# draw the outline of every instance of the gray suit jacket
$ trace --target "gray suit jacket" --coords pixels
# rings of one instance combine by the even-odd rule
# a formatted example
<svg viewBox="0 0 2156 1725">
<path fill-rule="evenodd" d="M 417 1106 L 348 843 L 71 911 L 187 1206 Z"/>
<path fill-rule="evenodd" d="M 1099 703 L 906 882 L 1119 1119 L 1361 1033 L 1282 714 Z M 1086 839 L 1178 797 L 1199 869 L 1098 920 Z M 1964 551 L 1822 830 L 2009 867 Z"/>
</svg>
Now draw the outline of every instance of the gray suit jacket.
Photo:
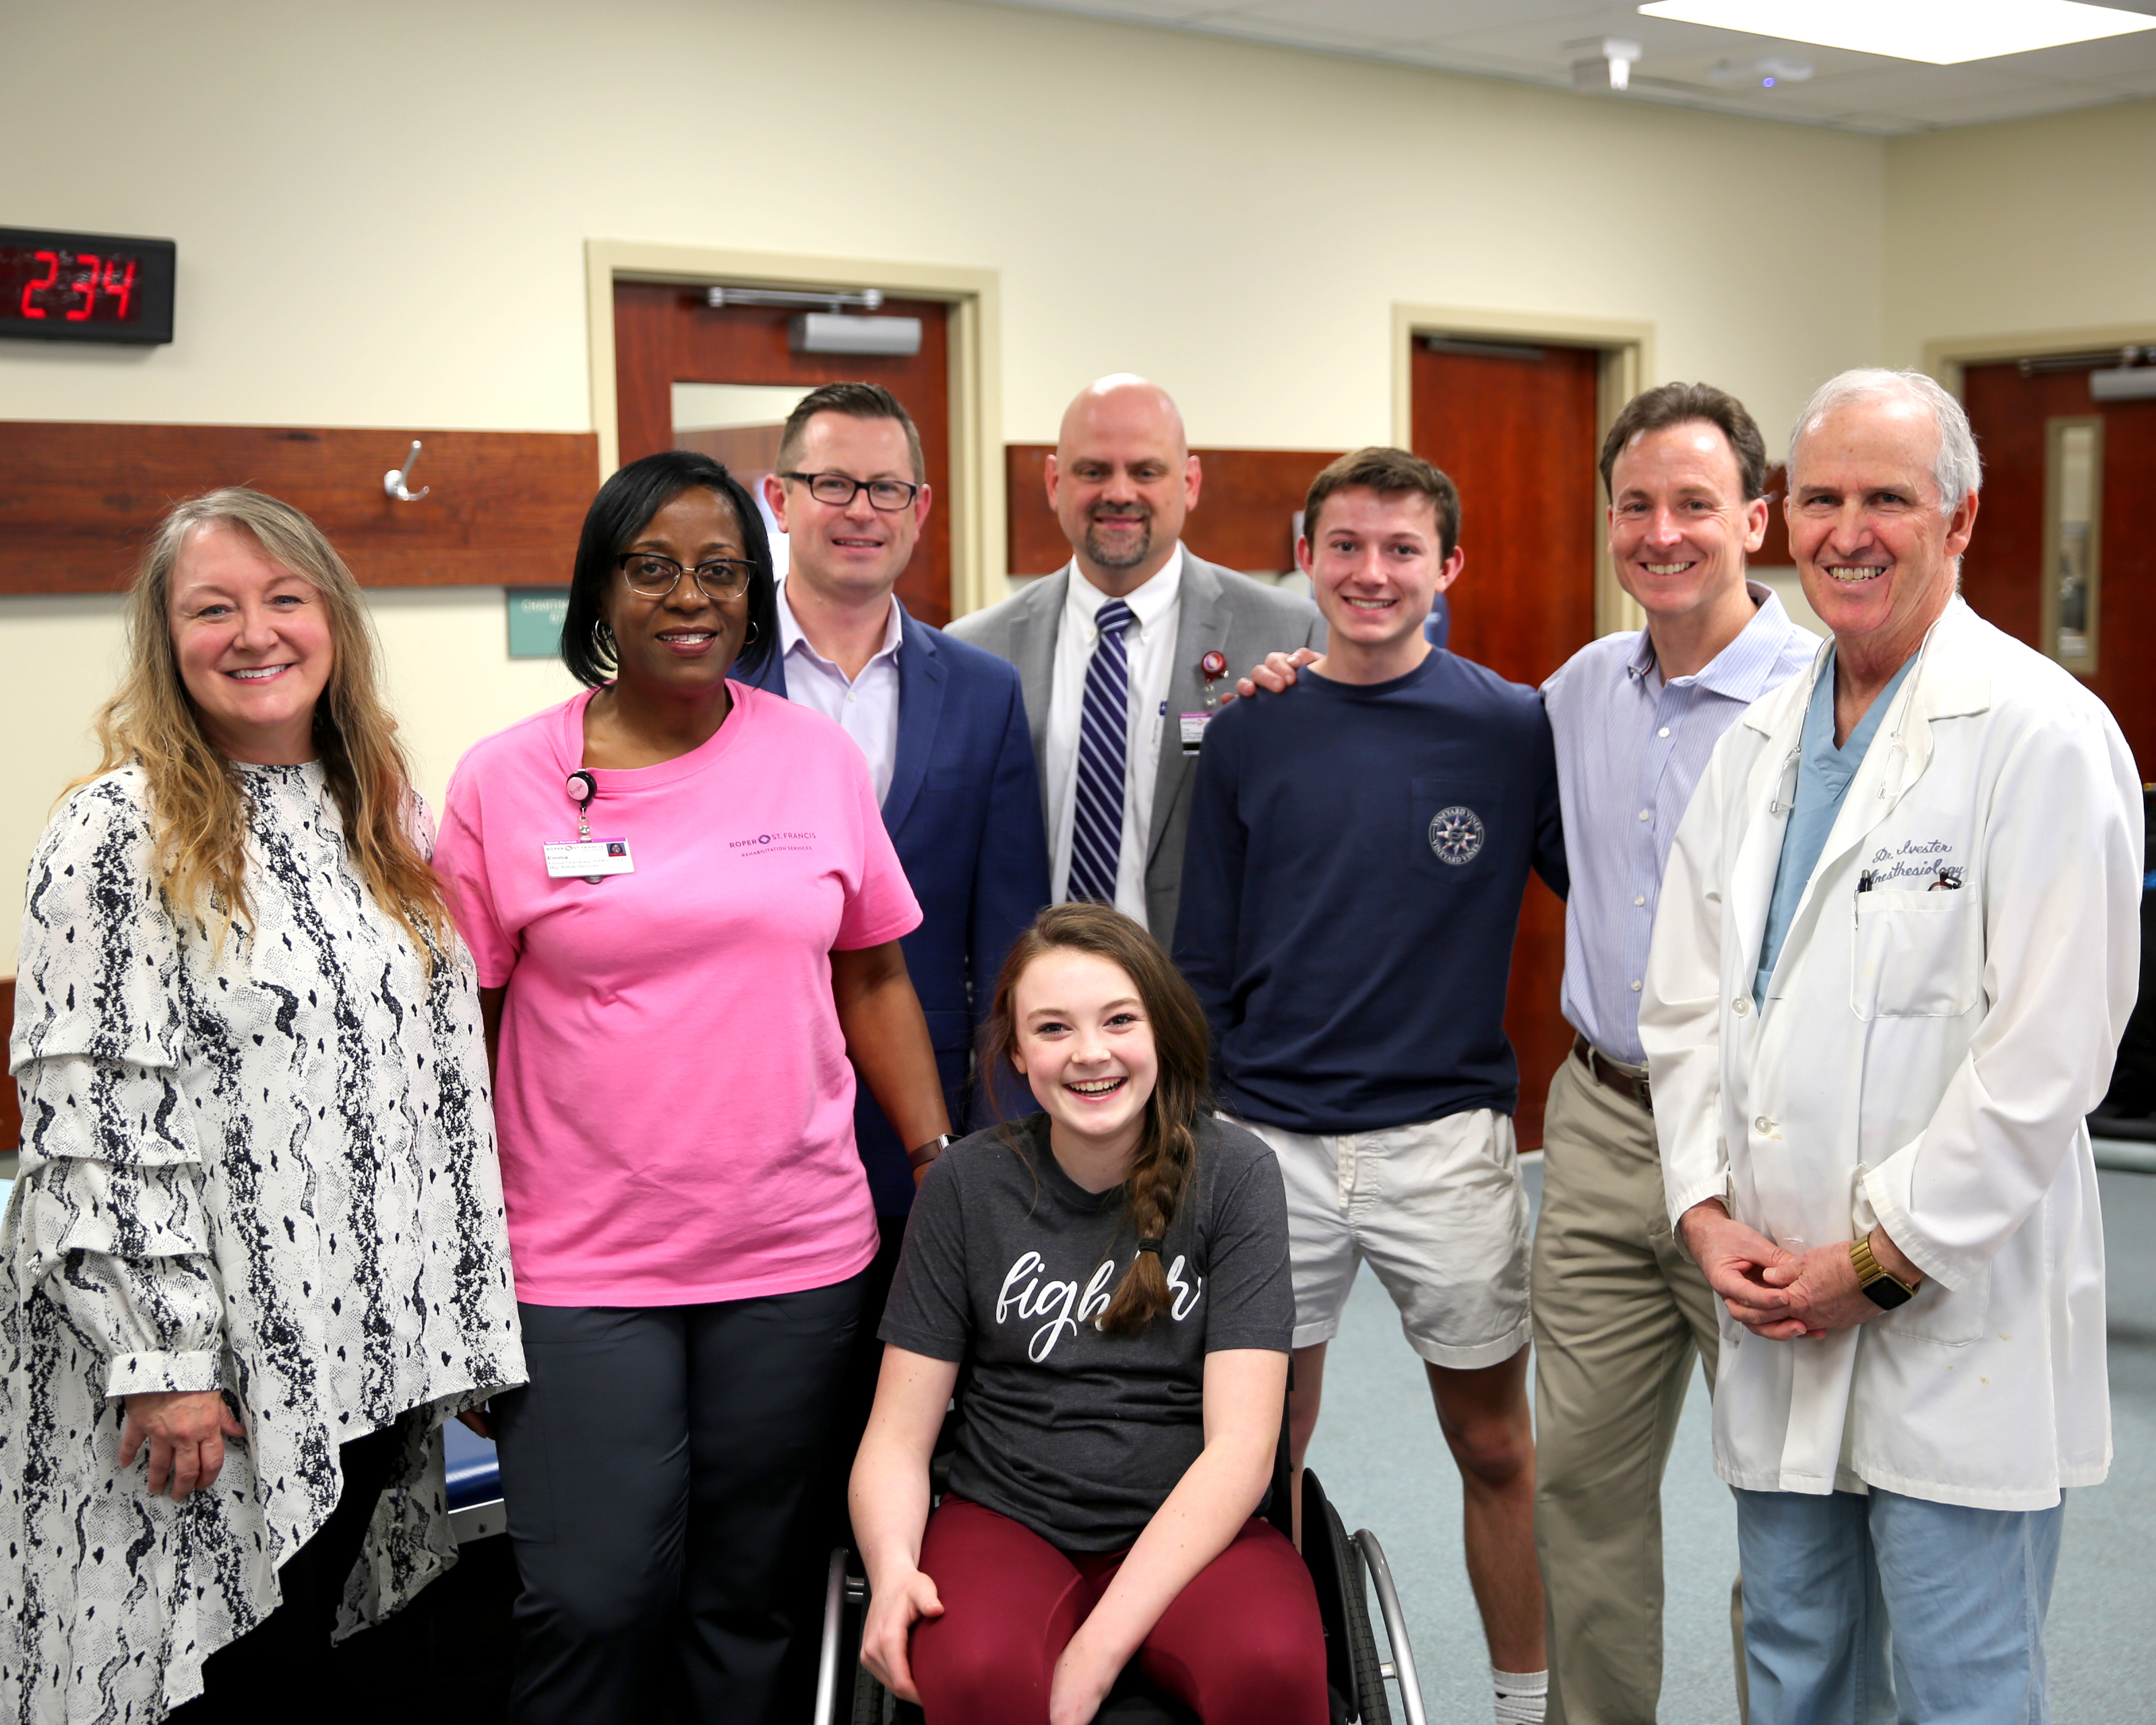
<svg viewBox="0 0 2156 1725">
<path fill-rule="evenodd" d="M 1198 558 L 1186 549 L 1179 593 L 1175 654 L 1153 799 L 1145 879 L 1148 925 L 1158 942 L 1172 951 L 1196 757 L 1183 752 L 1177 714 L 1203 710 L 1204 685 L 1199 663 L 1206 651 L 1218 649 L 1227 658 L 1229 680 L 1244 674 L 1270 651 L 1326 645 L 1326 625 L 1312 602 Z M 1067 567 L 1034 581 L 1014 597 L 949 624 L 948 633 L 1012 662 L 1019 674 L 1042 784 L 1045 822 L 1048 794 L 1045 751 L 1058 635 L 1071 577 Z M 1052 865 L 1055 834 L 1048 834 Z"/>
</svg>

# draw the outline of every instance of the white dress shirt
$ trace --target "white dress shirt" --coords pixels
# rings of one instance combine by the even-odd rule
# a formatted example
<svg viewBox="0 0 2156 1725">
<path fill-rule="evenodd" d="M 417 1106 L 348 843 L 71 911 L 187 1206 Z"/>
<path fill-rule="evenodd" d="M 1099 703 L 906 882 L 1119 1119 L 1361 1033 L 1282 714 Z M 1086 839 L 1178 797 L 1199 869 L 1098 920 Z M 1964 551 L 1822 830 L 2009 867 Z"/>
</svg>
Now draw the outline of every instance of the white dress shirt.
<svg viewBox="0 0 2156 1725">
<path fill-rule="evenodd" d="M 793 612 L 786 583 L 781 583 L 777 608 L 788 698 L 837 721 L 862 751 L 870 768 L 880 805 L 886 796 L 894 774 L 899 720 L 900 681 L 897 658 L 902 639 L 901 610 L 894 597 L 891 601 L 882 646 L 855 678 L 849 680 L 840 667 L 819 654 L 807 639 Z"/>
<path fill-rule="evenodd" d="M 1123 636 L 1127 660 L 1130 716 L 1127 737 L 1125 818 L 1114 906 L 1143 926 L 1147 922 L 1146 854 L 1178 627 L 1179 589 L 1184 553 L 1179 542 L 1160 571 L 1124 598 L 1134 615 Z M 1045 742 L 1045 762 L 1052 839 L 1051 880 L 1053 901 L 1065 901 L 1071 859 L 1075 781 L 1086 679 L 1098 636 L 1096 614 L 1110 598 L 1086 579 L 1073 561 L 1057 643 Z"/>
</svg>

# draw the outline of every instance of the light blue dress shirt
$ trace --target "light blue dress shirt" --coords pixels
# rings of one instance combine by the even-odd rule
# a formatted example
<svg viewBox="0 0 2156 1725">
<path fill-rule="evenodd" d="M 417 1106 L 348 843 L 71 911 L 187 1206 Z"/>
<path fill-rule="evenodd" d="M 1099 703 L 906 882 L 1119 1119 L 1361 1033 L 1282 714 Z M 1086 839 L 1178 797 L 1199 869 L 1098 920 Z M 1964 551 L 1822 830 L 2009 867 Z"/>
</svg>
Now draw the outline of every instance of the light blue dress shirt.
<svg viewBox="0 0 2156 1725">
<path fill-rule="evenodd" d="M 779 648 L 786 660 L 786 693 L 789 699 L 837 721 L 860 748 L 870 766 L 879 804 L 888 796 L 896 767 L 901 685 L 897 660 L 903 637 L 901 608 L 895 597 L 891 599 L 885 637 L 880 649 L 853 679 L 816 650 L 800 628 L 782 581 L 778 589 Z"/>
<path fill-rule="evenodd" d="M 1554 732 L 1570 883 L 1562 1009 L 1573 1028 L 1609 1057 L 1635 1065 L 1645 1061 L 1636 1029 L 1640 989 L 1664 868 L 1678 825 L 1717 742 L 1740 712 L 1811 663 L 1823 643 L 1794 623 L 1769 588 L 1753 582 L 1747 588 L 1758 608 L 1741 634 L 1699 673 L 1664 681 L 1645 631 L 1604 636 L 1575 654 L 1542 688 Z"/>
<path fill-rule="evenodd" d="M 1763 1007 L 1773 971 L 1809 881 L 1819 861 L 1844 799 L 1887 711 L 1917 660 L 1912 655 L 1876 697 L 1841 747 L 1834 744 L 1835 658 L 1830 651 L 1820 670 L 1802 730 L 1797 784 L 1783 843 L 1755 978 L 1754 1002 Z"/>
</svg>

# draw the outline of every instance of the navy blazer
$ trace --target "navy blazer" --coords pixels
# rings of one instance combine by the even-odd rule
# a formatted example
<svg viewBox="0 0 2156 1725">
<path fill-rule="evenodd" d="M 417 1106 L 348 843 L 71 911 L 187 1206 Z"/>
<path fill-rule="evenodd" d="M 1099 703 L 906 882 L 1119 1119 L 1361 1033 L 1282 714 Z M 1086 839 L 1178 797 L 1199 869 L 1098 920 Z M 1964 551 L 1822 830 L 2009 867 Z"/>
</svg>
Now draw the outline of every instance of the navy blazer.
<svg viewBox="0 0 2156 1725">
<path fill-rule="evenodd" d="M 955 1132 L 988 1123 L 986 1104 L 974 1095 L 970 1066 L 979 1027 L 991 1005 L 996 977 L 1009 947 L 1049 900 L 1048 869 L 1037 767 L 1019 675 L 1010 663 L 917 621 L 901 608 L 899 712 L 895 768 L 881 814 L 924 919 L 901 942 L 913 985 L 924 1010 Z M 855 1133 L 878 1214 L 903 1215 L 910 1210 L 915 1187 L 901 1142 L 864 1085 L 858 1086 Z M 773 693 L 787 694 L 783 655 L 772 654 L 757 684 Z"/>
</svg>

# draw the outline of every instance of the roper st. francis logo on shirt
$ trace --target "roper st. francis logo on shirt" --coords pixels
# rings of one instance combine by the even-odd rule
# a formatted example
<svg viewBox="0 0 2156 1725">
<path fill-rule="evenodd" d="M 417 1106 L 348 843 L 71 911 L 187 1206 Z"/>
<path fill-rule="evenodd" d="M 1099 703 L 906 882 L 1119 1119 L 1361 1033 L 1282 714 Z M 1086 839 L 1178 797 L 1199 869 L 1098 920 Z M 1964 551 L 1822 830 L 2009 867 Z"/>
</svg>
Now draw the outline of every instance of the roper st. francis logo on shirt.
<svg viewBox="0 0 2156 1725">
<path fill-rule="evenodd" d="M 817 835 L 813 830 L 786 829 L 771 829 L 742 838 L 726 840 L 728 853 L 737 856 L 767 854 L 776 851 L 798 851 L 811 849 Z"/>
<path fill-rule="evenodd" d="M 1028 1358 L 1036 1363 L 1045 1360 L 1066 1333 L 1075 1334 L 1081 1322 L 1096 1324 L 1112 1301 L 1114 1288 L 1119 1278 L 1117 1261 L 1112 1257 L 1101 1263 L 1081 1289 L 1078 1281 L 1045 1278 L 1045 1260 L 1039 1251 L 1027 1250 L 1013 1263 L 1002 1281 L 996 1306 L 995 1322 L 1041 1321 L 1028 1342 Z M 1171 1293 L 1170 1315 L 1177 1322 L 1186 1319 L 1202 1296 L 1204 1277 L 1194 1275 L 1186 1278 L 1187 1257 L 1178 1254 L 1164 1271 Z"/>
</svg>

